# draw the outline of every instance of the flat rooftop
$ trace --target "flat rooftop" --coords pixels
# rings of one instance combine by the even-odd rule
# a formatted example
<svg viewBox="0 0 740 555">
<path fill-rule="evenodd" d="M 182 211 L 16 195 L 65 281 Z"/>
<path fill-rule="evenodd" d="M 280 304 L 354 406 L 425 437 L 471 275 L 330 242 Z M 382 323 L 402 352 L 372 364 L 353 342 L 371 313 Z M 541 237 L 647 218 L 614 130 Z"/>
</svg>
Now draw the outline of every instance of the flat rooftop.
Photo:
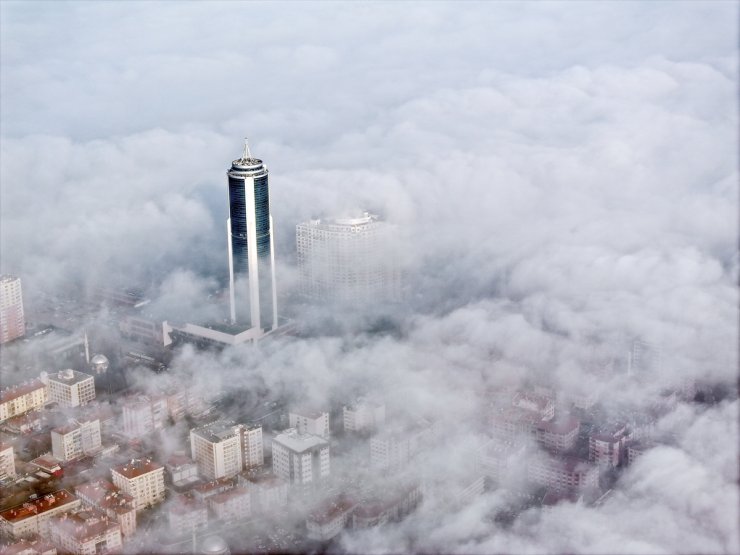
<svg viewBox="0 0 740 555">
<path fill-rule="evenodd" d="M 294 452 L 300 453 L 319 446 L 323 447 L 329 445 L 328 441 L 318 436 L 310 434 L 299 434 L 296 429 L 288 429 L 274 437 L 273 441 L 281 445 Z"/>
<path fill-rule="evenodd" d="M 212 443 L 217 443 L 231 438 L 237 435 L 238 431 L 234 422 L 222 420 L 219 420 L 202 427 L 194 429 L 190 432 Z"/>
<path fill-rule="evenodd" d="M 0 512 L 0 518 L 12 523 L 16 523 L 26 519 L 59 507 L 76 502 L 78 499 L 66 490 L 59 490 L 40 497 L 34 500 L 29 500 L 24 503 Z"/>
</svg>

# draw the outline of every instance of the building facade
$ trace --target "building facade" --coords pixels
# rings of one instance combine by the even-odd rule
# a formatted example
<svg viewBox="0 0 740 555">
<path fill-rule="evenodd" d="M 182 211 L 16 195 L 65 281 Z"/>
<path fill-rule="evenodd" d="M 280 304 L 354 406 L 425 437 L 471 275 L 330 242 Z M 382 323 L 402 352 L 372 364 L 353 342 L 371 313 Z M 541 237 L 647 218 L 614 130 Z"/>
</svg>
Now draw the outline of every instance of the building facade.
<svg viewBox="0 0 740 555">
<path fill-rule="evenodd" d="M 123 431 L 128 437 L 137 438 L 154 432 L 163 429 L 167 423 L 169 418 L 168 401 L 167 397 L 163 396 L 157 397 L 152 397 L 144 395 L 139 395 L 125 399 L 122 410 L 123 424 Z"/>
<path fill-rule="evenodd" d="M 294 429 L 288 429 L 274 437 L 272 444 L 273 470 L 275 475 L 285 480 L 292 485 L 308 485 L 319 481 L 329 476 L 330 472 L 330 446 L 326 440 L 317 436 L 305 434 L 300 434 Z"/>
<path fill-rule="evenodd" d="M 302 294 L 309 299 L 362 305 L 369 302 L 398 301 L 401 296 L 401 273 L 398 256 L 395 251 L 394 228 L 374 215 L 367 212 L 358 217 L 312 220 L 296 225 L 297 252 Z"/>
<path fill-rule="evenodd" d="M 56 515 L 49 520 L 49 534 L 52 541 L 62 552 L 77 555 L 91 555 L 119 553 L 122 545 L 121 527 L 116 521 L 95 510 L 86 509 L 74 512 Z"/>
<path fill-rule="evenodd" d="M 22 296 L 21 281 L 17 276 L 7 275 L 0 276 L 0 344 L 3 344 L 25 335 L 25 320 Z"/>
<path fill-rule="evenodd" d="M 51 433 L 52 447 L 52 453 L 54 457 L 62 461 L 69 461 L 87 455 L 93 455 L 101 450 L 101 435 L 100 422 L 97 418 L 88 420 L 75 420 L 64 426 L 53 429 Z"/>
<path fill-rule="evenodd" d="M 362 398 L 357 400 L 354 404 L 343 407 L 343 427 L 346 432 L 359 432 L 383 426 L 385 422 L 385 405 L 381 403 L 375 403 Z"/>
<path fill-rule="evenodd" d="M 41 380 L 46 382 L 48 390 L 48 401 L 57 403 L 63 407 L 74 407 L 84 405 L 95 399 L 96 394 L 95 389 L 94 376 L 76 371 L 72 369 L 66 369 L 53 374 L 42 375 Z"/>
<path fill-rule="evenodd" d="M 159 464 L 148 459 L 133 459 L 129 462 L 113 467 L 111 471 L 113 484 L 125 493 L 133 497 L 137 512 L 141 510 L 159 503 L 165 500 L 164 467 Z"/>
<path fill-rule="evenodd" d="M 245 148 L 242 156 L 232 162 L 231 168 L 227 171 L 229 199 L 229 215 L 227 223 L 230 299 L 230 314 L 232 323 L 248 323 L 252 328 L 268 331 L 278 326 L 273 231 L 269 195 L 268 170 L 261 160 L 253 157 L 245 139 Z"/>
<path fill-rule="evenodd" d="M 42 407 L 48 400 L 47 386 L 41 380 L 35 379 L 12 387 L 4 388 L 0 394 L 0 422 L 23 414 L 29 411 Z"/>
<path fill-rule="evenodd" d="M 302 410 L 299 409 L 289 412 L 289 424 L 290 428 L 295 428 L 299 434 L 309 434 L 314 435 L 328 439 L 330 438 L 329 417 L 329 412 L 313 410 Z"/>
<path fill-rule="evenodd" d="M 50 518 L 60 513 L 72 511 L 80 507 L 81 501 L 66 490 L 59 490 L 34 499 L 30 499 L 22 504 L 10 508 L 0 512 L 0 535 L 9 539 L 16 539 L 27 538 L 37 535 L 44 537 L 48 536 L 48 526 Z"/>
<path fill-rule="evenodd" d="M 16 476 L 14 448 L 12 444 L 0 443 L 0 480 L 8 478 L 12 478 Z"/>
<path fill-rule="evenodd" d="M 244 469 L 251 469 L 263 466 L 264 462 L 264 453 L 262 425 L 242 425 L 240 432 L 242 451 L 242 460 Z"/>
<path fill-rule="evenodd" d="M 215 479 L 234 476 L 242 470 L 242 440 L 241 427 L 231 422 L 220 420 L 190 431 L 191 455 L 197 464 L 200 474 L 209 479 Z"/>
<path fill-rule="evenodd" d="M 136 507 L 133 497 L 125 493 L 106 480 L 98 480 L 93 482 L 81 484 L 75 487 L 75 493 L 84 505 L 101 511 L 109 518 L 115 520 L 120 525 L 121 531 L 124 537 L 132 536 L 136 530 Z"/>
</svg>

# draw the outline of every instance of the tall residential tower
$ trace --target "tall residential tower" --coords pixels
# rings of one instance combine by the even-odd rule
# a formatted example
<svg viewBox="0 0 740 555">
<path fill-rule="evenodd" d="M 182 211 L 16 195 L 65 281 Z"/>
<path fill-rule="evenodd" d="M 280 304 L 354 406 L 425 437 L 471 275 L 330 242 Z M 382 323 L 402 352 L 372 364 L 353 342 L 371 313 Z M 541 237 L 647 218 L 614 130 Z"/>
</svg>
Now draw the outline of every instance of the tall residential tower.
<svg viewBox="0 0 740 555">
<path fill-rule="evenodd" d="M 230 300 L 230 317 L 232 323 L 242 323 L 267 332 L 276 328 L 278 324 L 272 218 L 270 212 L 268 171 L 262 160 L 252 157 L 246 138 L 242 158 L 234 160 L 227 173 L 229 194 L 229 216 L 227 222 Z"/>
<path fill-rule="evenodd" d="M 0 278 L 0 344 L 5 343 L 25 335 L 25 323 L 22 297 L 21 282 L 20 278 L 10 275 L 2 275 Z"/>
</svg>

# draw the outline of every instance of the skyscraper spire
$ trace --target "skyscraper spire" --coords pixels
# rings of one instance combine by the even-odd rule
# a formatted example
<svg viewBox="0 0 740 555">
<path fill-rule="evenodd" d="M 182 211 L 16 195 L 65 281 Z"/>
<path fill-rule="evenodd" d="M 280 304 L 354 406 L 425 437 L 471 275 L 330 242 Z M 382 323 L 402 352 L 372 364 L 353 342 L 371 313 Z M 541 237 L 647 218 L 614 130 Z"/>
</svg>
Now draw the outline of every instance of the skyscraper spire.
<svg viewBox="0 0 740 555">
<path fill-rule="evenodd" d="M 245 142 L 244 147 L 243 159 L 247 160 L 252 158 L 251 153 L 249 148 L 248 139 L 246 136 L 244 139 Z"/>
</svg>

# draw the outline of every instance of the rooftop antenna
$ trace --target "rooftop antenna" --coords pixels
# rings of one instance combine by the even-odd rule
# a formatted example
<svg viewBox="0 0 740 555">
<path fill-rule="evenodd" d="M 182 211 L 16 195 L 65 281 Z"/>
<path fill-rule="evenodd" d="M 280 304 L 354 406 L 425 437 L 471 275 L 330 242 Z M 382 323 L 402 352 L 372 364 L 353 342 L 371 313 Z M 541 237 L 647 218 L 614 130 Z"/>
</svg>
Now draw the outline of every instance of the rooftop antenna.
<svg viewBox="0 0 740 555">
<path fill-rule="evenodd" d="M 252 157 L 251 153 L 249 148 L 248 139 L 246 136 L 244 140 L 245 141 L 243 158 L 246 159 L 251 159 Z"/>
</svg>

